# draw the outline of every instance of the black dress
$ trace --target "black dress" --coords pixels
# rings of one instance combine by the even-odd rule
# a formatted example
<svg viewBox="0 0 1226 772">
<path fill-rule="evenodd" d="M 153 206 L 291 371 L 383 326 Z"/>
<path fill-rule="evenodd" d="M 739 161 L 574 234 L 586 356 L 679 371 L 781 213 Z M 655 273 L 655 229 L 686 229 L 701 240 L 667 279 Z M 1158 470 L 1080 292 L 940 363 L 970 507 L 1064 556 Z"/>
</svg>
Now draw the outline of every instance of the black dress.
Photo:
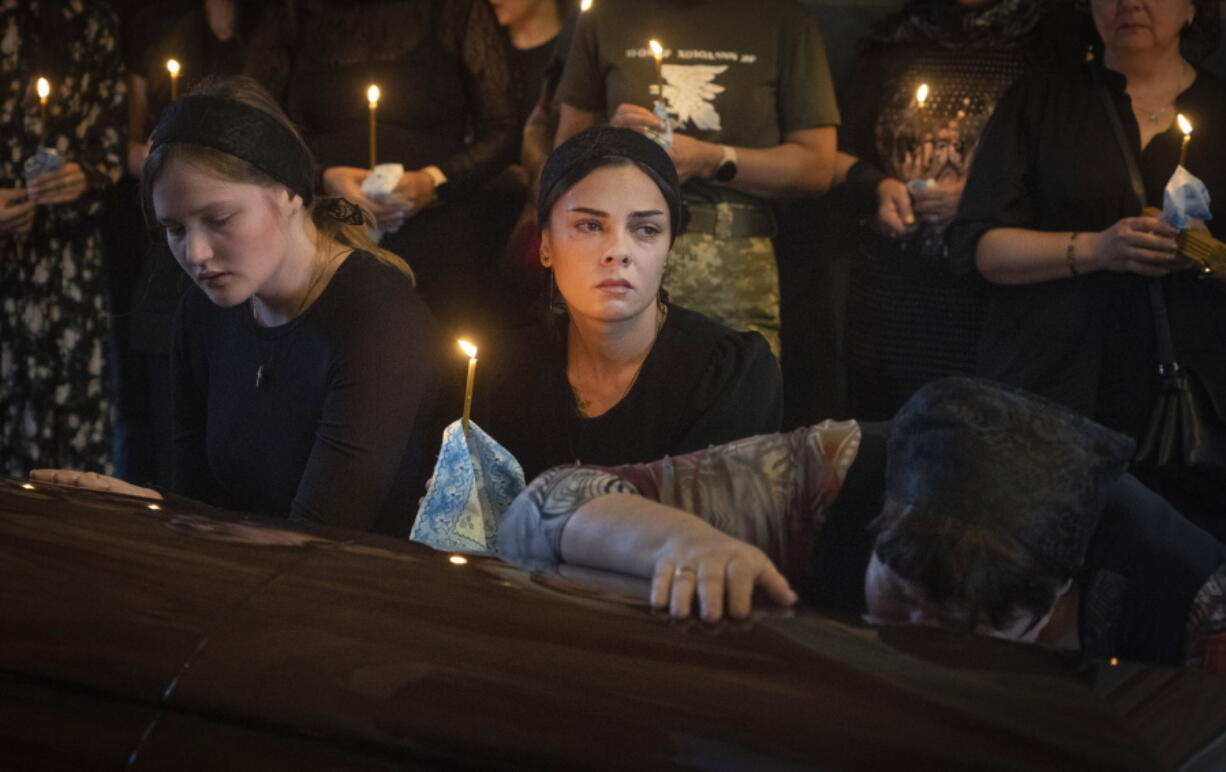
<svg viewBox="0 0 1226 772">
<path fill-rule="evenodd" d="M 782 390 L 779 369 L 764 339 L 755 332 L 734 332 L 690 310 L 670 305 L 667 318 L 633 385 L 619 403 L 597 418 L 585 418 L 579 412 L 567 378 L 564 329 L 555 334 L 542 325 L 510 333 L 481 356 L 473 419 L 518 459 L 528 480 L 552 466 L 577 462 L 601 465 L 646 462 L 668 455 L 681 454 L 752 435 L 778 431 L 782 415 Z"/>
<path fill-rule="evenodd" d="M 500 248 L 498 229 L 486 228 L 485 185 L 514 159 L 519 146 L 516 91 L 508 59 L 507 45 L 486 0 L 392 0 L 357 2 L 313 0 L 297 15 L 281 7 L 269 8 L 253 41 L 246 70 L 279 97 L 321 166 L 369 167 L 367 86 L 372 83 L 380 85 L 377 149 L 379 162 L 397 162 L 412 170 L 435 164 L 449 180 L 438 192 L 440 203 L 408 218 L 398 232 L 386 235 L 380 244 L 404 258 L 417 273 L 419 291 L 445 327 L 464 324 L 483 312 L 480 298 Z"/>
<path fill-rule="evenodd" d="M 994 227 L 1017 227 L 1041 231 L 1094 232 L 1139 213 L 1122 153 L 1095 87 L 1095 74 L 1108 87 L 1139 163 L 1148 201 L 1160 206 L 1163 188 L 1177 164 L 1181 136 L 1176 128 L 1155 136 L 1142 152 L 1139 130 L 1124 89 L 1124 77 L 1094 62 L 1060 73 L 1038 73 L 1022 78 L 1001 102 L 983 138 L 949 237 L 952 251 L 971 261 L 981 235 Z M 981 373 L 1046 396 L 1134 437 L 1142 435 L 1157 389 L 1155 334 L 1146 278 L 1134 273 L 1099 272 L 1029 285 L 989 287 L 987 315 L 977 363 Z M 1163 279 L 1177 354 L 1181 362 L 1196 370 L 1211 387 L 1220 415 L 1226 413 L 1226 292 L 1188 270 Z M 1176 99 L 1176 108 L 1198 127 L 1189 148 L 1186 167 L 1204 182 L 1220 215 L 1206 224 L 1217 239 L 1226 238 L 1226 221 L 1217 202 L 1226 201 L 1226 165 L 1220 164 L 1220 149 L 1226 146 L 1226 83 L 1200 69 L 1194 83 Z M 1187 515 L 1221 535 L 1226 529 L 1226 481 L 1199 476 L 1162 477 L 1138 468 L 1137 473 Z"/>
<path fill-rule="evenodd" d="M 175 446 L 173 492 L 226 509 L 395 534 L 407 533 L 437 446 L 432 414 L 442 353 L 435 323 L 405 276 L 363 252 L 354 252 L 339 268 L 321 295 L 305 312 L 284 325 L 266 329 L 255 325 L 249 302 L 230 308 L 217 307 L 196 287 L 186 293 L 177 318 L 174 358 Z"/>
</svg>

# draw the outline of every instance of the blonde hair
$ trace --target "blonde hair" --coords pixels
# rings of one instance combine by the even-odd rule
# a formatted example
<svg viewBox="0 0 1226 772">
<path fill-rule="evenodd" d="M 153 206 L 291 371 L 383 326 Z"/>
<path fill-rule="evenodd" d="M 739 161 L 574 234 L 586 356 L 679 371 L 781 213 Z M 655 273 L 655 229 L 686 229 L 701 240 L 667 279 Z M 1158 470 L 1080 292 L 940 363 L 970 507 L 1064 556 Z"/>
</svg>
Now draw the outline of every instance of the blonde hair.
<svg viewBox="0 0 1226 772">
<path fill-rule="evenodd" d="M 222 180 L 271 188 L 286 188 L 285 183 L 278 181 L 245 160 L 213 148 L 187 143 L 169 142 L 152 149 L 142 172 L 142 202 L 147 221 L 153 226 L 152 189 L 158 177 L 172 161 L 187 161 Z M 363 224 L 352 224 L 340 221 L 330 214 L 327 206 L 322 206 L 327 200 L 316 197 L 307 207 L 306 212 L 321 238 L 335 242 L 345 247 L 370 253 L 380 262 L 398 271 L 415 283 L 413 271 L 405 260 L 389 250 L 379 247 L 371 237 L 368 230 L 374 223 L 371 213 L 360 207 Z M 211 76 L 202 80 L 190 91 L 191 95 L 220 97 L 239 102 L 268 114 L 290 131 L 309 158 L 310 153 L 300 133 L 269 92 L 253 79 L 246 76 Z"/>
</svg>

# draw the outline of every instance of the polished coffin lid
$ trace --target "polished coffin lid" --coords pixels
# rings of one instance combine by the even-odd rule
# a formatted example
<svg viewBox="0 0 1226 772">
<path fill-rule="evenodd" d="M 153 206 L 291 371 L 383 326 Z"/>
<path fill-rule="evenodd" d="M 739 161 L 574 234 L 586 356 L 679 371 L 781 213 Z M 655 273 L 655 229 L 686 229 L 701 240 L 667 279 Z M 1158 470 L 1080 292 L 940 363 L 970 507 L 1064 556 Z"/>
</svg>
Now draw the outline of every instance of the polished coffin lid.
<svg viewBox="0 0 1226 772">
<path fill-rule="evenodd" d="M 875 627 L 810 611 L 764 613 L 751 623 L 717 626 L 672 623 L 629 599 L 643 597 L 644 584 L 588 574 L 536 576 L 485 558 L 458 564 L 420 545 L 353 532 L 306 528 L 215 513 L 208 517 L 150 510 L 139 500 L 0 481 L 0 674 L 0 711 L 25 716 L 24 701 L 69 703 L 88 717 L 92 702 L 120 706 L 125 723 L 97 745 L 140 766 L 169 766 L 189 748 L 196 761 L 241 748 L 298 748 L 298 757 L 325 769 L 346 753 L 380 767 L 395 760 L 491 767 L 879 768 L 883 766 L 1148 769 L 1178 767 L 1214 769 L 1226 762 L 1226 680 L 1194 671 L 1129 664 L 1088 663 L 1073 654 L 938 631 Z M 75 714 L 62 735 L 76 739 L 88 722 Z"/>
</svg>

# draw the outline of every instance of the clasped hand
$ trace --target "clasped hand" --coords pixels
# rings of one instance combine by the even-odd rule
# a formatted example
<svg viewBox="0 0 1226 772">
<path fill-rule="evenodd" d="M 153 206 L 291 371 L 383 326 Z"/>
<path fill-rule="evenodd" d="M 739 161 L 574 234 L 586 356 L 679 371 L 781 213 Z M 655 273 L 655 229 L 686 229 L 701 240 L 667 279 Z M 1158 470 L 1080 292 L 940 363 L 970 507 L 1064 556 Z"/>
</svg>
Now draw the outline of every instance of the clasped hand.
<svg viewBox="0 0 1226 772">
<path fill-rule="evenodd" d="M 702 619 L 709 622 L 719 621 L 725 614 L 739 620 L 749 616 L 755 588 L 761 588 L 770 600 L 781 605 L 792 605 L 798 600 L 787 580 L 760 549 L 727 535 L 704 523 L 696 523 L 667 539 L 655 555 L 650 601 L 655 608 L 668 608 L 672 617 L 685 618 L 691 614 L 696 596 Z"/>
<path fill-rule="evenodd" d="M 876 220 L 877 231 L 888 238 L 901 238 L 914 232 L 922 222 L 942 229 L 951 222 L 956 214 L 965 182 L 939 182 L 913 195 L 902 181 L 888 176 L 877 185 L 878 210 Z"/>
<path fill-rule="evenodd" d="M 394 232 L 402 226 L 405 220 L 415 215 L 436 201 L 435 183 L 430 175 L 421 171 L 406 171 L 387 201 L 377 202 L 361 193 L 362 184 L 370 173 L 370 170 L 345 166 L 335 166 L 326 168 L 323 177 L 323 187 L 329 195 L 343 197 L 361 206 L 372 214 L 379 230 L 385 232 Z"/>
<path fill-rule="evenodd" d="M 722 151 L 718 145 L 694 139 L 678 132 L 673 132 L 673 146 L 669 151 L 681 182 L 685 182 L 693 178 L 705 179 L 711 177 L 723 158 Z M 656 114 L 650 110 L 636 104 L 622 103 L 610 119 L 611 126 L 634 129 L 641 132 L 648 130 L 662 132 L 666 129 Z"/>
<path fill-rule="evenodd" d="M 1178 255 L 1177 231 L 1161 219 L 1143 216 L 1123 218 L 1107 229 L 1093 235 L 1091 253 L 1098 269 L 1120 272 L 1130 272 L 1150 277 L 1162 277 L 1174 271 L 1186 269 L 1196 265 L 1191 261 Z"/>
<path fill-rule="evenodd" d="M 70 161 L 57 171 L 44 174 L 28 181 L 26 187 L 0 189 L 0 234 L 28 232 L 32 227 L 37 206 L 73 203 L 86 191 L 87 183 L 85 175 L 79 164 Z"/>
<path fill-rule="evenodd" d="M 120 479 L 91 472 L 84 472 L 62 469 L 36 469 L 31 471 L 29 476 L 31 480 L 69 487 L 120 494 L 159 500 L 163 498 L 159 491 L 130 484 Z"/>
</svg>

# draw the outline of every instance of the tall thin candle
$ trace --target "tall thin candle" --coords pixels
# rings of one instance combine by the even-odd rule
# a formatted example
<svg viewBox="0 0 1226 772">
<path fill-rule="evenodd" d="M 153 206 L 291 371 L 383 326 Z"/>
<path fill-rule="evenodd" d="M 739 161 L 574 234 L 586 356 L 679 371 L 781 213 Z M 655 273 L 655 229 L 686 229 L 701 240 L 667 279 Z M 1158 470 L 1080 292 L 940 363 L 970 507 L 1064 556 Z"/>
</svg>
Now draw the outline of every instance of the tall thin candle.
<svg viewBox="0 0 1226 772">
<path fill-rule="evenodd" d="M 38 144 L 40 148 L 45 144 L 46 134 L 46 118 L 47 102 L 50 91 L 50 86 L 49 82 L 46 78 L 40 77 L 37 81 L 36 87 L 39 100 L 39 139 Z"/>
<path fill-rule="evenodd" d="M 664 51 L 662 45 L 658 40 L 653 39 L 649 41 L 649 47 L 653 55 L 655 61 L 655 65 L 657 89 L 657 101 L 661 102 L 665 101 L 663 89 L 662 62 Z"/>
<path fill-rule="evenodd" d="M 469 341 L 461 339 L 457 341 L 459 346 L 469 358 L 463 410 L 462 419 L 462 427 L 466 432 L 469 428 L 474 380 L 478 350 L 476 346 Z"/>
<path fill-rule="evenodd" d="M 178 80 L 180 73 L 180 64 L 173 58 L 166 61 L 166 67 L 170 75 L 171 89 L 171 101 L 176 100 L 178 95 Z"/>
<path fill-rule="evenodd" d="M 1177 122 L 1184 136 L 1181 145 L 1179 159 L 1179 166 L 1186 167 L 1186 159 L 1187 151 L 1193 129 L 1192 125 L 1183 114 L 1177 114 Z"/>
<path fill-rule="evenodd" d="M 369 164 L 372 170 L 377 164 L 377 121 L 376 116 L 378 104 L 381 95 L 379 87 L 373 84 L 367 89 L 367 94 L 369 109 Z"/>
</svg>

